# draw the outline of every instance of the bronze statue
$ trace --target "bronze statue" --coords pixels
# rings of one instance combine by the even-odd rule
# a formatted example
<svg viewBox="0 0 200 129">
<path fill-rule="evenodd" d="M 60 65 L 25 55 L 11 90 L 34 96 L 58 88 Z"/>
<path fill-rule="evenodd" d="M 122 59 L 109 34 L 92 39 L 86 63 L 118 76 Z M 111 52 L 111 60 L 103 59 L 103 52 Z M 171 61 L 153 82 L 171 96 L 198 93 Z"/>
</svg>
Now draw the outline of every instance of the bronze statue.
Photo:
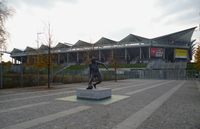
<svg viewBox="0 0 200 129">
<path fill-rule="evenodd" d="M 109 68 L 103 63 L 99 61 L 95 58 L 92 58 L 91 63 L 90 65 L 89 63 L 89 69 L 90 77 L 87 89 L 93 89 L 93 87 L 96 88 L 96 85 L 102 82 L 102 78 L 101 74 L 99 70 L 99 65 L 103 65 L 107 70 Z M 92 84 L 95 78 L 97 78 L 97 82 L 93 84 Z"/>
</svg>

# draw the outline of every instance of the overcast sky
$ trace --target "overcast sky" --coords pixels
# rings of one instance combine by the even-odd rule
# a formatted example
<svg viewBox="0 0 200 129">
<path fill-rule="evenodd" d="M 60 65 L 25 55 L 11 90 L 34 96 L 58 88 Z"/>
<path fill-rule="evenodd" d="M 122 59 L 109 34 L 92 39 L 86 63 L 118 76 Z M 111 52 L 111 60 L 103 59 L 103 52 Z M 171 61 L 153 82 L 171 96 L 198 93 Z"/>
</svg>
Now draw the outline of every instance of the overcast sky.
<svg viewBox="0 0 200 129">
<path fill-rule="evenodd" d="M 9 6 L 13 8 L 15 11 L 14 15 L 7 21 L 7 29 L 10 33 L 10 37 L 8 43 L 8 51 L 11 51 L 13 48 L 24 49 L 28 46 L 35 48 L 37 48 L 36 38 L 37 40 L 37 33 L 46 33 L 48 29 L 47 25 L 50 23 L 53 36 L 54 46 L 59 42 L 65 42 L 73 44 L 80 40 L 93 43 L 103 37 L 109 38 L 116 41 L 120 40 L 129 34 L 133 34 L 149 38 L 157 37 L 166 34 L 197 26 L 200 22 L 200 0 L 8 0 L 7 2 Z M 45 34 L 39 34 L 40 46 L 43 41 L 44 43 Z M 195 31 L 194 37 L 197 38 L 197 31 Z"/>
</svg>

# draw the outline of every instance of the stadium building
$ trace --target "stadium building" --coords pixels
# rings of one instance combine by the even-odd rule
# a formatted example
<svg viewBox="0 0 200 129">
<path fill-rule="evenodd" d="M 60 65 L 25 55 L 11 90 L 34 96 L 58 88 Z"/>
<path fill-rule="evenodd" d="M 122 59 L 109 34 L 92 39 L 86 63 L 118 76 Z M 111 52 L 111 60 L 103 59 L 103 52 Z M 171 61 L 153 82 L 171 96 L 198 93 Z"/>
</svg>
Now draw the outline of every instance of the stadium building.
<svg viewBox="0 0 200 129">
<path fill-rule="evenodd" d="M 119 41 L 116 41 L 103 37 L 96 42 L 92 44 L 81 40 L 77 41 L 74 45 L 67 43 L 59 43 L 54 47 L 50 49 L 51 51 L 52 63 L 65 65 L 72 64 L 84 64 L 89 59 L 94 56 L 103 62 L 108 63 L 116 59 L 117 63 L 127 64 L 142 63 L 148 63 L 154 60 L 161 60 L 165 62 L 189 62 L 192 58 L 192 48 L 194 44 L 194 41 L 190 40 L 196 27 L 195 27 L 166 35 L 159 37 L 153 38 L 151 39 L 131 34 L 127 36 Z M 37 62 L 38 55 L 42 55 L 48 57 L 48 53 L 49 47 L 45 45 L 41 45 L 40 48 L 36 49 L 27 46 L 25 50 L 20 50 L 16 48 L 12 49 L 11 56 L 13 60 L 13 63 L 33 64 Z"/>
</svg>

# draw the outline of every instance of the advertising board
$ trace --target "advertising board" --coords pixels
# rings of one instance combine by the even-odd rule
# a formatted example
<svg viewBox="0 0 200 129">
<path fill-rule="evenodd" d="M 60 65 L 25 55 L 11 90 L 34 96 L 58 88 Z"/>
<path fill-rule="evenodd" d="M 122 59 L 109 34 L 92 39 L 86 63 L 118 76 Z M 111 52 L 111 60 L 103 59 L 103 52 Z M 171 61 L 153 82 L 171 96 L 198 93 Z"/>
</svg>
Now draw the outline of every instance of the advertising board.
<svg viewBox="0 0 200 129">
<path fill-rule="evenodd" d="M 175 58 L 187 58 L 188 57 L 188 53 L 187 50 L 183 49 L 175 49 Z"/>
<path fill-rule="evenodd" d="M 164 48 L 151 48 L 151 57 L 163 57 L 164 50 L 162 49 Z"/>
</svg>

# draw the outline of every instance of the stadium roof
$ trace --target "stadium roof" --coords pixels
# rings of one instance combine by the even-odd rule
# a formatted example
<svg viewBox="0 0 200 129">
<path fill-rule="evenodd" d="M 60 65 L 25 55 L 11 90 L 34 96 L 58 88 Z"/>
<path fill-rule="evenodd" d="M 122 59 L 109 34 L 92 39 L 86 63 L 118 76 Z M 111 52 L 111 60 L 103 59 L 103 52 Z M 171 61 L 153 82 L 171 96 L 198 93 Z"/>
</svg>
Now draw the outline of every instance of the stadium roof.
<svg viewBox="0 0 200 129">
<path fill-rule="evenodd" d="M 25 47 L 27 48 L 23 51 L 28 52 L 36 51 L 37 50 L 31 47 Z"/>
<path fill-rule="evenodd" d="M 69 48 L 73 45 L 72 44 L 66 43 L 60 43 L 60 42 L 53 48 L 55 49 L 68 48 Z"/>
<path fill-rule="evenodd" d="M 120 43 L 118 44 L 131 44 L 135 43 L 142 42 L 144 43 L 149 41 L 149 39 L 144 37 L 139 36 L 131 34 L 130 34 L 124 38 L 118 42 Z"/>
<path fill-rule="evenodd" d="M 110 46 L 115 45 L 118 43 L 116 41 L 103 37 L 97 41 L 94 45 L 97 46 Z"/>
<path fill-rule="evenodd" d="M 14 48 L 11 52 L 11 54 L 19 53 L 24 52 L 22 50 Z"/>
<path fill-rule="evenodd" d="M 64 51 L 69 51 L 65 48 L 71 48 L 75 50 L 75 51 L 79 49 L 80 48 L 88 48 L 93 47 L 93 45 L 97 46 L 101 46 L 101 47 L 105 46 L 109 46 L 109 47 L 113 45 L 118 45 L 116 44 L 123 45 L 118 47 L 123 47 L 124 44 L 130 45 L 140 43 L 147 43 L 148 45 L 152 45 L 152 43 L 156 45 L 160 45 L 159 44 L 170 46 L 168 45 L 183 46 L 187 46 L 193 47 L 194 43 L 193 42 L 195 41 L 191 41 L 191 38 L 194 31 L 196 27 L 192 27 L 194 28 L 191 28 L 173 33 L 151 39 L 135 35 L 134 34 L 130 34 L 118 42 L 115 41 L 107 38 L 103 37 L 100 39 L 94 44 L 89 43 L 81 40 L 78 40 L 74 45 L 67 43 L 58 43 L 53 49 L 57 52 L 56 50 L 59 50 L 63 48 Z M 14 48 L 11 52 L 12 56 L 14 54 L 18 55 L 19 53 L 23 54 L 27 54 L 29 51 L 30 53 L 36 51 L 36 49 L 30 47 L 26 47 L 26 49 L 24 50 L 22 50 Z M 46 45 L 41 45 L 39 49 L 37 50 L 41 51 L 45 51 L 48 50 L 49 47 Z"/>
<path fill-rule="evenodd" d="M 176 42 L 184 44 L 185 43 L 189 43 L 191 42 L 191 38 L 193 33 L 196 28 L 197 27 L 192 27 L 194 28 L 191 28 L 177 32 L 166 35 L 159 37 L 151 39 L 155 41 L 158 43 L 172 43 Z"/>
<path fill-rule="evenodd" d="M 93 44 L 80 40 L 79 40 L 71 47 L 74 48 L 81 48 L 88 47 L 92 47 Z"/>
<path fill-rule="evenodd" d="M 39 49 L 40 50 L 48 50 L 49 47 L 46 45 L 44 45 L 42 44 Z"/>
</svg>

